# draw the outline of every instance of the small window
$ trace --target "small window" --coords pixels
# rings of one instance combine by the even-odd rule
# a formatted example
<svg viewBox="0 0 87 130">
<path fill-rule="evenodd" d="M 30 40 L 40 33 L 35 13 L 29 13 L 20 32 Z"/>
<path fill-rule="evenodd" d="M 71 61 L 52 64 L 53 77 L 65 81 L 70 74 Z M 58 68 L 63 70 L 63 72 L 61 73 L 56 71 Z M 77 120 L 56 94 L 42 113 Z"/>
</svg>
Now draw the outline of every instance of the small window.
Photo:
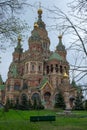
<svg viewBox="0 0 87 130">
<path fill-rule="evenodd" d="M 14 90 L 19 90 L 20 86 L 16 85 L 14 86 Z"/>
<path fill-rule="evenodd" d="M 56 72 L 58 72 L 58 64 L 56 64 L 55 67 Z"/>
<path fill-rule="evenodd" d="M 53 72 L 53 65 L 51 63 L 51 72 Z"/>
<path fill-rule="evenodd" d="M 47 74 L 49 74 L 49 66 L 47 66 Z"/>
<path fill-rule="evenodd" d="M 41 71 L 41 66 L 39 64 L 38 70 Z"/>
<path fill-rule="evenodd" d="M 34 65 L 32 65 L 32 71 L 34 71 Z"/>
<path fill-rule="evenodd" d="M 61 65 L 60 68 L 60 73 L 63 73 L 63 70 Z"/>
</svg>

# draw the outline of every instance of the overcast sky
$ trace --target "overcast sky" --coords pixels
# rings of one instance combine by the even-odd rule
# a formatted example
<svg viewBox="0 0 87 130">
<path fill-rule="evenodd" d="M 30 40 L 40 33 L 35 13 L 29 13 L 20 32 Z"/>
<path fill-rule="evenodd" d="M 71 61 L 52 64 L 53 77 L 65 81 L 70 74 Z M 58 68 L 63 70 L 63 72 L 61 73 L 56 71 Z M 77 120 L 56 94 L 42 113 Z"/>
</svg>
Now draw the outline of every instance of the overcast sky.
<svg viewBox="0 0 87 130">
<path fill-rule="evenodd" d="M 44 7 L 47 8 L 52 9 L 54 5 L 55 6 L 56 5 L 57 6 L 62 10 L 67 13 L 68 11 L 67 3 L 68 3 L 73 0 L 53 0 L 55 1 L 51 0 L 29 0 L 29 3 L 36 6 L 34 7 L 36 8 L 27 7 L 24 9 L 20 15 L 20 18 L 26 21 L 30 27 L 31 27 L 29 32 L 26 33 L 26 40 L 23 41 L 25 42 L 22 41 L 23 48 L 26 50 L 28 47 L 28 37 L 32 34 L 30 34 L 33 28 L 34 23 L 37 17 L 38 17 L 37 12 L 37 11 L 39 7 L 39 2 L 41 2 L 41 4 L 43 12 L 42 18 L 45 23 L 47 27 L 48 33 L 50 39 L 51 45 L 51 50 L 55 50 L 55 48 L 58 43 L 58 36 L 60 32 L 61 31 L 56 30 L 58 31 L 53 31 L 48 29 L 48 26 L 53 24 L 50 22 L 52 22 L 51 19 L 48 18 L 48 14 L 46 10 L 45 11 Z M 7 79 L 7 75 L 9 66 L 12 61 L 12 53 L 14 50 L 14 48 L 10 48 L 4 53 L 0 52 L 2 59 L 1 58 L 0 69 L 0 74 L 1 74 L 4 81 Z M 66 47 L 68 44 L 68 39 L 67 42 L 65 36 L 63 39 L 63 43 Z"/>
</svg>

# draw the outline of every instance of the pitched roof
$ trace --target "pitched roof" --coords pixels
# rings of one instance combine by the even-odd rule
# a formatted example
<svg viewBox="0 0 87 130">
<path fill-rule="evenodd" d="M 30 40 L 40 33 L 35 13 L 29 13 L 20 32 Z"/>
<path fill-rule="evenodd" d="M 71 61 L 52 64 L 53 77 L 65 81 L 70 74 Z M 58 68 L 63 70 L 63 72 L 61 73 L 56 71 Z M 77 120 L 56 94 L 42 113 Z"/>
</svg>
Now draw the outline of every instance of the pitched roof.
<svg viewBox="0 0 87 130">
<path fill-rule="evenodd" d="M 55 52 L 49 57 L 48 61 L 56 59 L 56 60 L 61 61 L 64 59 L 57 53 Z"/>
<path fill-rule="evenodd" d="M 47 77 L 45 75 L 39 87 L 40 88 L 42 88 L 48 81 Z"/>
<path fill-rule="evenodd" d="M 41 83 L 40 82 L 40 86 L 38 86 L 38 89 L 43 89 L 46 84 L 48 84 L 52 89 L 52 87 L 48 80 L 47 76 L 44 76 L 44 77 Z"/>
</svg>

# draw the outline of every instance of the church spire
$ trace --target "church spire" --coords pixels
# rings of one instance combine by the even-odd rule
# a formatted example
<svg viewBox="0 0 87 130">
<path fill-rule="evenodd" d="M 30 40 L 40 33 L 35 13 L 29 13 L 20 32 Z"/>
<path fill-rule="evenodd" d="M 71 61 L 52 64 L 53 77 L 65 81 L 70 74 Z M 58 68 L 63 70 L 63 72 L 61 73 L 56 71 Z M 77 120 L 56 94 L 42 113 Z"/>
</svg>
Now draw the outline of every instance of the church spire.
<svg viewBox="0 0 87 130">
<path fill-rule="evenodd" d="M 58 38 L 59 38 L 59 42 L 56 48 L 57 51 L 65 51 L 65 47 L 62 42 L 62 35 L 59 35 Z"/>
<path fill-rule="evenodd" d="M 61 55 L 65 60 L 66 58 L 66 52 L 67 54 L 65 47 L 62 42 L 62 35 L 59 35 L 58 38 L 59 38 L 59 42 L 57 46 L 56 47 L 56 51 L 59 55 L 60 53 L 60 57 Z"/>
<path fill-rule="evenodd" d="M 23 50 L 21 46 L 21 40 L 22 40 L 20 35 L 18 37 L 18 41 L 16 49 L 15 47 L 15 52 L 22 53 Z"/>
<path fill-rule="evenodd" d="M 43 21 L 42 20 L 42 14 L 43 12 L 41 8 L 41 3 L 39 6 L 38 12 L 37 10 L 38 14 L 38 19 L 37 23 L 39 27 L 40 28 L 44 28 L 45 30 L 45 25 Z"/>
<path fill-rule="evenodd" d="M 41 3 L 39 3 L 38 15 L 38 20 L 41 20 L 42 14 L 43 12 L 41 8 Z"/>
</svg>

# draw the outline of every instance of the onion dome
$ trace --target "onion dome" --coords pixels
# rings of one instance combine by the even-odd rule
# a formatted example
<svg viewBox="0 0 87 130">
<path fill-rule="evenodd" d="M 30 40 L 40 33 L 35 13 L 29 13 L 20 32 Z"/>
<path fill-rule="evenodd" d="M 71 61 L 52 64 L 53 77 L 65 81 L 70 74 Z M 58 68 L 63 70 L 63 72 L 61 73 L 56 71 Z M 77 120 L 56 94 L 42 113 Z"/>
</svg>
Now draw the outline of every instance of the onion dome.
<svg viewBox="0 0 87 130">
<path fill-rule="evenodd" d="M 40 16 L 43 12 L 41 8 L 38 9 L 38 13 Z"/>
<path fill-rule="evenodd" d="M 56 50 L 61 51 L 66 51 L 65 48 L 65 47 L 62 43 L 62 35 L 60 35 L 58 36 L 59 40 L 59 43 L 56 48 Z"/>
<path fill-rule="evenodd" d="M 64 78 L 68 78 L 69 77 L 67 73 L 65 72 L 63 76 Z"/>
<path fill-rule="evenodd" d="M 48 61 L 54 60 L 63 61 L 63 59 L 58 53 L 54 52 L 49 58 Z"/>
<path fill-rule="evenodd" d="M 38 28 L 38 25 L 36 21 L 34 24 L 34 27 L 35 29 Z"/>
</svg>

